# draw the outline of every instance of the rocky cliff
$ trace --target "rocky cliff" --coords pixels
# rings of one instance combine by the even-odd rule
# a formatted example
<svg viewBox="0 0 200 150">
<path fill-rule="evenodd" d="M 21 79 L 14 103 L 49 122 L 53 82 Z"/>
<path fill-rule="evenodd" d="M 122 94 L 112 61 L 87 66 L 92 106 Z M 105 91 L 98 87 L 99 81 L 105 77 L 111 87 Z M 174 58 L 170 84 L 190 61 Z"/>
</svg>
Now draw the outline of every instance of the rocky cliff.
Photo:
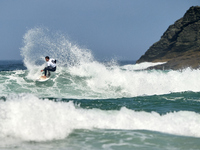
<svg viewBox="0 0 200 150">
<path fill-rule="evenodd" d="M 165 64 L 153 67 L 156 69 L 182 69 L 187 67 L 198 68 L 200 64 L 200 8 L 199 6 L 195 6 L 190 8 L 181 19 L 177 20 L 174 24 L 169 26 L 168 28 L 162 36 L 160 40 L 152 45 L 146 52 L 136 63 L 147 62 L 167 62 Z"/>
</svg>

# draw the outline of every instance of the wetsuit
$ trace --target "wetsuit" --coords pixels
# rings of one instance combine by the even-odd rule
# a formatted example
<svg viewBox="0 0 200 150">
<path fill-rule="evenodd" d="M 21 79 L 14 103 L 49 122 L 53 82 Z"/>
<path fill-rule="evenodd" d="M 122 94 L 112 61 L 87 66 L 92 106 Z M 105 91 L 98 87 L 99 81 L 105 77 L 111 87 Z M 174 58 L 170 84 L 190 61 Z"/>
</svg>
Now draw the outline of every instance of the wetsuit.
<svg viewBox="0 0 200 150">
<path fill-rule="evenodd" d="M 48 72 L 48 76 L 50 76 L 50 71 L 54 72 L 55 70 L 56 72 L 56 60 L 54 59 L 49 59 L 49 61 L 47 63 L 47 67 L 44 68 L 44 72 L 46 77 L 47 75 L 47 70 Z"/>
</svg>

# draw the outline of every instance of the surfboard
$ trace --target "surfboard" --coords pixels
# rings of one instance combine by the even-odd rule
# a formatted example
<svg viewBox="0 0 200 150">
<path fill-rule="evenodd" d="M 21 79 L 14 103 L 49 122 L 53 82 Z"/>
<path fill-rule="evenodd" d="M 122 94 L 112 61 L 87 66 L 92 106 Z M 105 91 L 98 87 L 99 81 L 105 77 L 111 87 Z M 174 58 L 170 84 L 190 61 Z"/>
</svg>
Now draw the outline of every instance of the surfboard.
<svg viewBox="0 0 200 150">
<path fill-rule="evenodd" d="M 48 80 L 49 80 L 51 75 L 49 71 L 47 69 L 47 74 L 46 78 L 43 78 L 44 74 L 37 79 L 35 80 L 40 82 L 44 82 Z"/>
<path fill-rule="evenodd" d="M 50 77 L 44 78 L 41 76 L 35 81 L 44 82 L 50 79 Z"/>
</svg>

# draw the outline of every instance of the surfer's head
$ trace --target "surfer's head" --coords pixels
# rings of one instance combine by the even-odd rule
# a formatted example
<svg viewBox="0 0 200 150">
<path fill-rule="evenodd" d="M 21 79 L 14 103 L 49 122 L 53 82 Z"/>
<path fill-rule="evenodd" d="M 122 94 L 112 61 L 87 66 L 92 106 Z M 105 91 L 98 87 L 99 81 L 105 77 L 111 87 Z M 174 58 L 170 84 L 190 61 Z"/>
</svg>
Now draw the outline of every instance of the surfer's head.
<svg viewBox="0 0 200 150">
<path fill-rule="evenodd" d="M 45 59 L 47 61 L 49 61 L 49 56 L 46 56 Z"/>
</svg>

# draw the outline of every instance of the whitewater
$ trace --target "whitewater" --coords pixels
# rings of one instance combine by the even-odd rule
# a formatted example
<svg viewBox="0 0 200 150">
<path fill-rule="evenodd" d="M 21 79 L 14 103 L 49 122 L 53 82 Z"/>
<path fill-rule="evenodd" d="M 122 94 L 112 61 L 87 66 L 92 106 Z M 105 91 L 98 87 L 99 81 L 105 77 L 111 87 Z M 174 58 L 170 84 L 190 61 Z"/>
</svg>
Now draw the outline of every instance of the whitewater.
<svg viewBox="0 0 200 150">
<path fill-rule="evenodd" d="M 46 28 L 37 27 L 27 31 L 23 38 L 23 45 L 21 49 L 21 54 L 24 61 L 0 61 L 0 149 L 109 149 L 200 149 L 199 138 L 200 140 L 200 69 L 195 69 L 187 68 L 180 70 L 148 70 L 147 68 L 161 63 L 146 63 L 137 64 L 130 62 L 123 63 L 115 60 L 107 61 L 97 61 L 93 55 L 91 50 L 83 48 L 70 41 L 68 37 L 59 32 L 53 32 Z M 41 74 L 40 70 L 45 67 L 44 56 L 49 56 L 55 58 L 58 66 L 56 71 L 47 82 L 37 82 L 36 80 Z"/>
</svg>

